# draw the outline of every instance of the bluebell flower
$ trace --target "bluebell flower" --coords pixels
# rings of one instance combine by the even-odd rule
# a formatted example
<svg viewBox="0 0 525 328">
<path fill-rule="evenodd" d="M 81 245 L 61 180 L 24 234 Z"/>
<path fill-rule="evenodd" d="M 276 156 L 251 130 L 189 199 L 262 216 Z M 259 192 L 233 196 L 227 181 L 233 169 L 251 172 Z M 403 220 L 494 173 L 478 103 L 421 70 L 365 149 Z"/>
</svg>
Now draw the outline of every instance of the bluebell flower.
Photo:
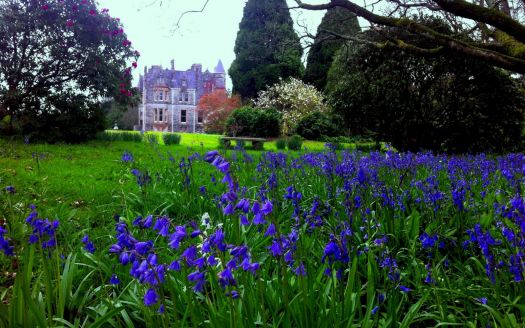
<svg viewBox="0 0 525 328">
<path fill-rule="evenodd" d="M 250 223 L 246 215 L 242 214 L 240 217 L 240 221 L 241 225 L 247 226 L 245 225 L 250 225 Z"/>
<path fill-rule="evenodd" d="M 184 226 L 177 226 L 174 233 L 170 235 L 168 244 L 171 248 L 175 249 L 179 249 L 180 243 L 186 236 L 186 230 Z"/>
<path fill-rule="evenodd" d="M 127 163 L 129 163 L 133 162 L 133 158 L 132 154 L 127 151 L 125 151 L 122 156 L 121 158 L 122 162 Z"/>
<path fill-rule="evenodd" d="M 228 292 L 227 291 L 226 296 L 229 296 L 233 299 L 235 299 L 239 298 L 240 294 L 235 290 L 233 290 Z"/>
<path fill-rule="evenodd" d="M 276 233 L 276 229 L 274 224 L 272 222 L 268 227 L 268 228 L 264 234 L 265 237 L 270 236 L 274 236 Z"/>
<path fill-rule="evenodd" d="M 158 234 L 165 237 L 168 236 L 171 222 L 170 223 L 170 219 L 164 216 L 159 218 L 158 218 L 154 226 L 153 227 L 154 230 L 158 231 Z"/>
<path fill-rule="evenodd" d="M 301 262 L 296 268 L 294 271 L 294 273 L 298 276 L 306 276 L 306 270 L 303 263 Z"/>
<path fill-rule="evenodd" d="M 14 256 L 14 246 L 10 245 L 10 239 L 6 237 L 7 231 L 4 227 L 0 225 L 0 250 L 2 250 L 6 256 Z"/>
<path fill-rule="evenodd" d="M 117 285 L 121 282 L 120 281 L 116 275 L 117 274 L 112 274 L 112 276 L 110 278 L 109 283 L 113 285 Z"/>
<path fill-rule="evenodd" d="M 253 221 L 251 222 L 255 225 L 263 225 L 267 223 L 262 212 L 258 212 L 254 217 Z"/>
<path fill-rule="evenodd" d="M 249 259 L 247 257 L 241 264 L 242 267 L 244 271 L 248 271 L 252 273 L 253 275 L 259 269 L 260 265 L 260 264 L 256 262 L 254 263 L 250 263 Z"/>
<path fill-rule="evenodd" d="M 269 215 L 273 210 L 273 203 L 268 200 L 266 200 L 266 201 L 263 206 L 262 205 L 261 211 L 265 216 Z"/>
<path fill-rule="evenodd" d="M 281 244 L 281 242 L 275 239 L 272 242 L 271 246 L 268 247 L 268 248 L 273 256 L 275 257 L 283 254 L 283 250 Z"/>
<path fill-rule="evenodd" d="M 420 235 L 419 240 L 421 241 L 423 249 L 427 249 L 432 248 L 435 246 L 438 239 L 437 235 L 429 236 L 425 231 L 424 233 Z"/>
<path fill-rule="evenodd" d="M 147 306 L 151 306 L 158 303 L 158 296 L 155 290 L 156 289 L 151 288 L 149 289 L 148 289 L 144 296 L 144 304 Z"/>
<path fill-rule="evenodd" d="M 90 240 L 88 235 L 86 233 L 82 239 L 82 243 L 84 243 L 84 249 L 88 252 L 92 254 L 96 251 L 96 249 L 94 245 Z"/>
<path fill-rule="evenodd" d="M 413 290 L 407 287 L 402 285 L 399 285 L 398 287 L 402 292 L 407 293 L 411 291 Z"/>
<path fill-rule="evenodd" d="M 219 284 L 224 288 L 227 286 L 234 286 L 237 284 L 236 281 L 233 276 L 231 269 L 227 268 L 226 268 L 218 274 L 219 280 Z"/>
<path fill-rule="evenodd" d="M 233 215 L 235 211 L 234 207 L 232 203 L 228 203 L 226 207 L 223 208 L 223 214 L 226 215 Z"/>
<path fill-rule="evenodd" d="M 379 306 L 375 306 L 372 310 L 371 312 L 374 316 L 376 314 L 379 309 Z"/>
<path fill-rule="evenodd" d="M 207 191 L 206 185 L 205 187 L 204 185 L 199 187 L 199 191 L 202 195 L 206 195 Z"/>
<path fill-rule="evenodd" d="M 135 243 L 134 247 L 138 254 L 142 255 L 146 255 L 152 248 L 153 246 L 153 242 L 151 241 L 147 241 L 145 242 L 139 242 Z"/>
<path fill-rule="evenodd" d="M 192 273 L 191 273 L 187 276 L 188 280 L 195 283 L 195 285 L 192 289 L 196 292 L 202 292 L 204 288 L 205 278 L 205 273 L 203 272 L 196 271 Z"/>
<path fill-rule="evenodd" d="M 179 260 L 175 260 L 171 262 L 168 268 L 169 270 L 176 271 L 180 271 L 181 269 L 181 265 Z"/>
<path fill-rule="evenodd" d="M 192 245 L 191 245 L 186 249 L 185 249 L 181 255 L 181 258 L 185 259 L 188 265 L 192 265 L 195 258 L 196 258 L 197 254 L 197 250 L 196 246 Z"/>
</svg>

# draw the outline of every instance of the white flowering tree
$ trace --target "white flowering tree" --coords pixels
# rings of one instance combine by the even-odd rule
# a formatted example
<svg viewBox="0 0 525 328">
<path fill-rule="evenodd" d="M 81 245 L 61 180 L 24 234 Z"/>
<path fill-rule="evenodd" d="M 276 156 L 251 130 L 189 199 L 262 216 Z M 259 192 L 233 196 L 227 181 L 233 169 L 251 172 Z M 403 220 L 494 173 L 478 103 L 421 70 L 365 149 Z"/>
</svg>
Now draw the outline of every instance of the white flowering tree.
<svg viewBox="0 0 525 328">
<path fill-rule="evenodd" d="M 271 86 L 266 90 L 259 92 L 258 97 L 255 102 L 255 106 L 261 108 L 274 108 L 282 112 L 282 134 L 289 135 L 293 133 L 299 121 L 304 117 L 316 111 L 324 112 L 328 111 L 328 107 L 325 102 L 323 94 L 313 86 L 306 84 L 300 80 L 295 78 L 291 78 L 279 82 Z"/>
</svg>

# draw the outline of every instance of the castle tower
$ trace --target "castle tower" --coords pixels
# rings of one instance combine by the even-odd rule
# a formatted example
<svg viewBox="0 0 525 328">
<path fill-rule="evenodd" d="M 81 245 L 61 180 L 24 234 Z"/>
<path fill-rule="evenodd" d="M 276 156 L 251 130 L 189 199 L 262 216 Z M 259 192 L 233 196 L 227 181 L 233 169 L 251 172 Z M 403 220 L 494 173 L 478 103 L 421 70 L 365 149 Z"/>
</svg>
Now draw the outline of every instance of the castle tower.
<svg viewBox="0 0 525 328">
<path fill-rule="evenodd" d="M 213 89 L 224 89 L 226 88 L 225 81 L 225 70 L 222 62 L 220 58 L 214 70 L 214 82 Z"/>
</svg>

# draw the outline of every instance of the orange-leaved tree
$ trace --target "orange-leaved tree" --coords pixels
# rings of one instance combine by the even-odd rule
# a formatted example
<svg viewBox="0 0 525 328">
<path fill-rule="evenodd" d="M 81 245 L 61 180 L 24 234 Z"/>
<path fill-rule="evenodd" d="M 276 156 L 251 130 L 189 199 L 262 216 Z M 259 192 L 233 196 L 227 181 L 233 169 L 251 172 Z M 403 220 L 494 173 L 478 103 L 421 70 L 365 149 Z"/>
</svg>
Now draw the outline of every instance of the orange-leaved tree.
<svg viewBox="0 0 525 328">
<path fill-rule="evenodd" d="M 241 106 L 241 102 L 240 97 L 236 95 L 230 97 L 227 92 L 221 88 L 201 97 L 198 104 L 198 110 L 202 110 L 204 113 L 204 126 L 205 132 L 223 134 L 226 120 L 233 110 Z"/>
</svg>

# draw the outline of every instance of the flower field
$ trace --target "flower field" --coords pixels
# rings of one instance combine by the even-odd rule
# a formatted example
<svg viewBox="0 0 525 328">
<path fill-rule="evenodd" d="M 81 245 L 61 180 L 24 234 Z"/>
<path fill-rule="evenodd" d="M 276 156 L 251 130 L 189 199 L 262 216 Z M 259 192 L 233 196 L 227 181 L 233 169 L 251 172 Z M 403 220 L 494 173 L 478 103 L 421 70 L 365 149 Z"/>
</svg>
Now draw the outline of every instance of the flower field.
<svg viewBox="0 0 525 328">
<path fill-rule="evenodd" d="M 81 146 L 54 147 L 3 144 L 0 156 L 0 265 L 0 326 L 127 327 L 141 326 L 284 327 L 423 327 L 446 326 L 488 327 L 521 327 L 525 325 L 524 275 L 525 247 L 525 204 L 522 192 L 525 180 L 525 157 L 519 153 L 496 157 L 482 155 L 455 157 L 418 153 L 337 151 L 329 145 L 315 152 L 248 152 L 242 149 L 216 151 L 202 147 L 143 145 L 121 142 Z"/>
</svg>

